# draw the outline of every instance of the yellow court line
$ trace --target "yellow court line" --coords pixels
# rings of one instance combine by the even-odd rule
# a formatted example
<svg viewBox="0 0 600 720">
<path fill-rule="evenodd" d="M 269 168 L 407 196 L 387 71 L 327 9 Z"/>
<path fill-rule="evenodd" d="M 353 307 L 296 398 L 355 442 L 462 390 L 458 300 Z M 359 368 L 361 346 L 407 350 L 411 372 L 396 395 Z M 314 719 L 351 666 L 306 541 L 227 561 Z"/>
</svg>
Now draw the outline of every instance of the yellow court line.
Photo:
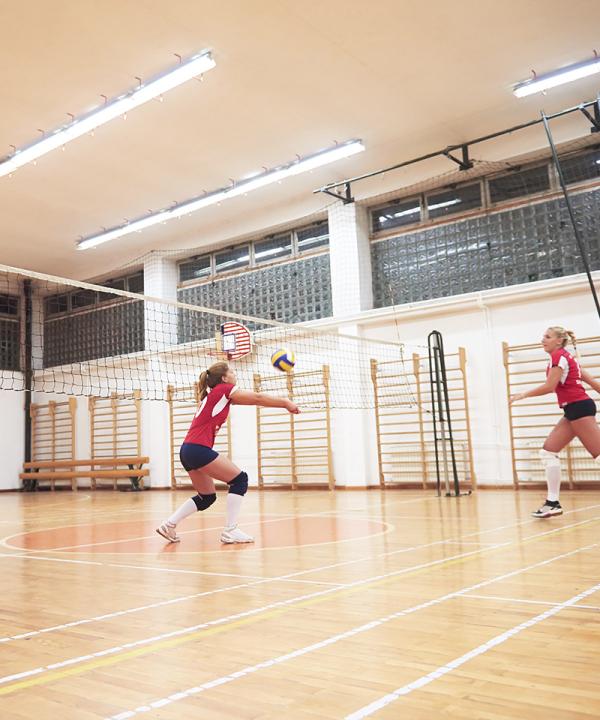
<svg viewBox="0 0 600 720">
<path fill-rule="evenodd" d="M 215 635 L 279 616 L 292 609 L 308 607 L 335 598 L 358 593 L 365 589 L 387 584 L 398 579 L 429 572 L 433 568 L 446 567 L 463 563 L 484 553 L 499 550 L 504 550 L 511 545 L 518 545 L 547 537 L 552 533 L 556 534 L 578 528 L 583 524 L 600 521 L 600 517 L 595 517 L 574 525 L 535 535 L 521 541 L 515 541 L 499 547 L 476 549 L 463 558 L 451 558 L 444 562 L 443 560 L 435 565 L 410 571 L 403 574 L 375 580 L 356 587 L 335 590 L 325 596 L 308 599 L 289 606 L 264 612 L 259 615 L 233 621 L 221 626 L 203 629 L 185 636 L 162 640 L 137 649 L 128 651 L 117 656 L 109 656 L 90 661 L 69 669 L 53 671 L 41 677 L 33 677 L 27 680 L 19 681 L 0 689 L 0 696 L 10 694 L 29 687 L 48 684 L 72 676 L 82 674 L 99 668 L 113 665 L 158 651 L 178 646 L 205 637 Z"/>
</svg>

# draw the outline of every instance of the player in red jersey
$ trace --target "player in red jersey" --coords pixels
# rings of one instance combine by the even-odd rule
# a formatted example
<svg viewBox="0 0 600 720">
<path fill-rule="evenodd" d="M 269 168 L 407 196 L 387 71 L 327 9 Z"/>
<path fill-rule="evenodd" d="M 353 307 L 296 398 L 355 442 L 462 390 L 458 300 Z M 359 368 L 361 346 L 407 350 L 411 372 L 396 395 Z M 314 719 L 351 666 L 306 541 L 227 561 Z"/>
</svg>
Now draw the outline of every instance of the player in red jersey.
<svg viewBox="0 0 600 720">
<path fill-rule="evenodd" d="M 219 455 L 213 448 L 216 435 L 228 416 L 231 404 L 284 408 L 295 415 L 300 412 L 297 406 L 290 400 L 238 389 L 234 373 L 225 362 L 217 362 L 200 375 L 200 405 L 180 450 L 181 463 L 188 472 L 197 495 L 187 500 L 155 530 L 170 542 L 180 542 L 175 528 L 181 520 L 197 511 L 207 510 L 216 500 L 214 479 L 224 482 L 229 486 L 226 511 L 226 525 L 221 534 L 221 542 L 226 543 L 244 543 L 253 542 L 253 538 L 238 528 L 237 523 L 243 497 L 248 489 L 248 476 L 226 457 Z"/>
<path fill-rule="evenodd" d="M 546 372 L 547 379 L 544 384 L 522 393 L 511 396 L 510 403 L 530 397 L 534 397 L 556 392 L 559 406 L 563 409 L 564 415 L 549 434 L 540 453 L 540 459 L 545 469 L 547 485 L 547 499 L 541 507 L 532 513 L 533 517 L 546 518 L 563 513 L 559 500 L 560 484 L 560 461 L 558 453 L 576 436 L 596 461 L 600 464 L 600 430 L 595 420 L 596 404 L 585 391 L 582 381 L 600 393 L 600 384 L 591 375 L 581 368 L 577 360 L 565 348 L 570 339 L 576 350 L 576 341 L 573 333 L 559 326 L 553 326 L 546 330 L 542 339 L 542 347 L 550 357 Z"/>
</svg>

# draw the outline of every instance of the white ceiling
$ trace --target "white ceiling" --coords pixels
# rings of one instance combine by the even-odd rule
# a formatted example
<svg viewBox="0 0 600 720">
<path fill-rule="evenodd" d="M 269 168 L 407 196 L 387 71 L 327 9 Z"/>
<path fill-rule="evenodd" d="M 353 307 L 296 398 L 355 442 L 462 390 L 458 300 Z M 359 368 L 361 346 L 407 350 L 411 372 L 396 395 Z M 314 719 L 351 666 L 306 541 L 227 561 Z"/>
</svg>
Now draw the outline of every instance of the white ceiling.
<svg viewBox="0 0 600 720">
<path fill-rule="evenodd" d="M 91 277 L 118 267 L 150 250 L 208 246 L 316 212 L 331 202 L 325 195 L 312 195 L 313 188 L 516 124 L 594 97 L 600 90 L 599 76 L 518 101 L 511 93 L 512 84 L 529 76 L 530 68 L 540 73 L 587 58 L 600 43 L 600 3 L 596 0 L 456 0 L 315 1 L 273 0 L 102 0 L 24 1 L 0 4 L 3 39 L 0 49 L 0 155 L 67 121 L 67 113 L 81 114 L 99 103 L 101 94 L 113 96 L 136 85 L 135 75 L 147 78 L 172 66 L 177 52 L 185 57 L 211 47 L 218 65 L 200 82 L 192 81 L 168 93 L 163 102 L 153 102 L 43 158 L 0 180 L 0 263 L 78 278 Z M 75 251 L 76 239 L 229 183 L 263 167 L 276 165 L 353 137 L 363 138 L 368 149 L 361 155 L 92 250 Z M 444 159 L 355 186 L 358 196 L 380 193 L 426 175 L 451 169 Z M 492 160 L 544 145 L 543 130 L 539 128 L 475 150 L 474 156 Z M 585 120 L 576 116 L 554 123 L 558 141 L 589 132 Z"/>
</svg>

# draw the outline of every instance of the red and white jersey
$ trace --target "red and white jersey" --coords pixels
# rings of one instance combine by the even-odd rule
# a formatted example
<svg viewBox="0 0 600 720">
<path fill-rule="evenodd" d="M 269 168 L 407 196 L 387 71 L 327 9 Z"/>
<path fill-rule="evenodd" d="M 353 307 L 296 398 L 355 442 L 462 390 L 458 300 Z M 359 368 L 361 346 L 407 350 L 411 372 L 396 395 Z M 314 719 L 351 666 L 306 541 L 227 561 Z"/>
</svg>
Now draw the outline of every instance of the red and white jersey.
<svg viewBox="0 0 600 720">
<path fill-rule="evenodd" d="M 562 407 L 570 403 L 581 401 L 589 398 L 582 384 L 581 377 L 581 370 L 578 362 L 565 348 L 560 348 L 551 353 L 546 372 L 547 376 L 552 367 L 560 367 L 562 372 L 560 379 L 555 391 L 557 396 L 559 406 Z"/>
<path fill-rule="evenodd" d="M 198 444 L 212 448 L 217 434 L 220 428 L 226 422 L 230 408 L 230 398 L 237 388 L 234 384 L 220 383 L 210 390 L 200 405 L 193 420 L 184 442 Z"/>
</svg>

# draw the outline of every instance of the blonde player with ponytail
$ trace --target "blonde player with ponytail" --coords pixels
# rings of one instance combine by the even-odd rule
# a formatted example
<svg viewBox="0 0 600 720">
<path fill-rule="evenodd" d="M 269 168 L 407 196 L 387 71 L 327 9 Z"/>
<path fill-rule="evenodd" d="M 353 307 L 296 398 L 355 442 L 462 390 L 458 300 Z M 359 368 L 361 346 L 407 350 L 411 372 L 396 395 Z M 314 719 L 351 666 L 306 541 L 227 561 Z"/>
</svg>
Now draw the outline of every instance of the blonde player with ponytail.
<svg viewBox="0 0 600 720">
<path fill-rule="evenodd" d="M 243 498 L 248 488 L 248 475 L 237 467 L 229 458 L 221 456 L 213 449 L 216 434 L 227 419 L 231 404 L 282 408 L 293 414 L 301 412 L 291 400 L 237 389 L 235 375 L 226 362 L 217 362 L 201 373 L 199 381 L 200 405 L 180 450 L 180 460 L 189 475 L 197 494 L 187 500 L 157 528 L 156 532 L 172 543 L 181 541 L 176 532 L 176 525 L 186 517 L 196 512 L 205 510 L 216 501 L 214 479 L 226 483 L 229 487 L 226 506 L 226 523 L 221 535 L 221 543 L 244 543 L 253 542 L 253 538 L 236 526 Z"/>
<path fill-rule="evenodd" d="M 528 391 L 512 396 L 511 403 L 530 397 L 534 397 L 556 392 L 559 406 L 563 409 L 564 415 L 550 433 L 540 451 L 540 459 L 545 469 L 547 485 L 547 497 L 543 505 L 531 514 L 535 517 L 544 518 L 559 515 L 563 512 L 559 499 L 560 485 L 560 461 L 558 453 L 576 436 L 599 465 L 600 463 L 600 429 L 595 421 L 596 404 L 586 393 L 582 381 L 600 394 L 600 384 L 591 375 L 581 368 L 577 359 L 565 349 L 570 339 L 577 356 L 576 339 L 574 333 L 560 326 L 551 326 L 545 332 L 542 339 L 542 347 L 550 357 L 546 372 L 547 378 L 545 383 Z"/>
</svg>

